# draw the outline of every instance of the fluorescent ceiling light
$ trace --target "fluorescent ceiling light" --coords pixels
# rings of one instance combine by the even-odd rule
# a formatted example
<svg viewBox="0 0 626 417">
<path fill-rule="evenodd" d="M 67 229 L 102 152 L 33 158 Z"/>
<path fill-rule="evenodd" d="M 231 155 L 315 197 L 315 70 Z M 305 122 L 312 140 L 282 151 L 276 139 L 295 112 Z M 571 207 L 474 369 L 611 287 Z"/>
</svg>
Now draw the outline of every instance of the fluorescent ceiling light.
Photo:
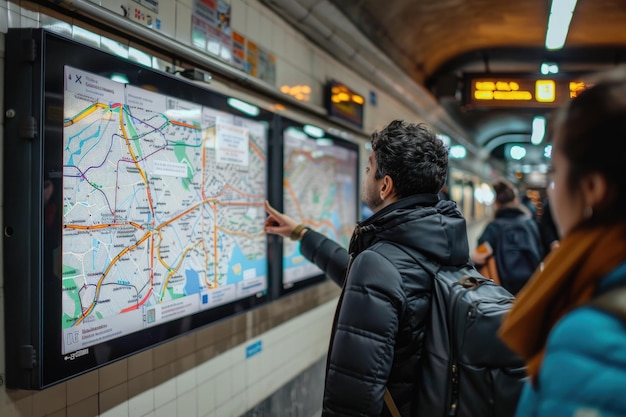
<svg viewBox="0 0 626 417">
<path fill-rule="evenodd" d="M 523 146 L 515 145 L 510 148 L 510 157 L 515 160 L 519 160 L 523 159 L 526 155 L 526 150 Z"/>
<path fill-rule="evenodd" d="M 550 159 L 551 159 L 552 155 L 552 145 L 548 144 L 550 145 L 546 145 L 544 149 L 544 157 Z"/>
<path fill-rule="evenodd" d="M 126 75 L 122 73 L 113 73 L 110 75 L 110 79 L 117 82 L 127 84 L 129 83 L 129 81 Z"/>
<path fill-rule="evenodd" d="M 464 146 L 460 145 L 454 145 L 449 148 L 449 156 L 454 159 L 462 159 L 466 157 L 467 153 L 466 149 Z"/>
<path fill-rule="evenodd" d="M 248 115 L 255 117 L 259 115 L 260 111 L 259 107 L 240 100 L 230 97 L 227 100 L 227 104 L 232 107 Z"/>
<path fill-rule="evenodd" d="M 559 70 L 558 64 L 554 63 L 549 63 L 545 62 L 543 63 L 542 63 L 540 68 L 541 74 L 546 75 L 552 74 L 556 74 L 560 71 Z"/>
<path fill-rule="evenodd" d="M 570 24 L 576 4 L 576 0 L 552 0 L 552 2 L 548 24 L 545 43 L 546 48 L 550 50 L 560 49 L 564 46 Z"/>
<path fill-rule="evenodd" d="M 304 140 L 308 139 L 308 135 L 307 135 L 301 130 L 294 127 L 289 127 L 285 129 L 285 133 L 289 135 L 291 138 L 300 140 Z"/>
<path fill-rule="evenodd" d="M 311 136 L 315 138 L 322 138 L 324 135 L 324 130 L 316 126 L 307 124 L 303 128 L 304 132 Z"/>
<path fill-rule="evenodd" d="M 533 120 L 532 126 L 531 143 L 537 145 L 541 143 L 543 139 L 545 134 L 546 122 L 545 118 L 540 116 L 536 116 Z"/>
<path fill-rule="evenodd" d="M 332 139 L 324 137 L 316 139 L 316 142 L 318 146 L 332 146 L 334 143 Z"/>
<path fill-rule="evenodd" d="M 474 196 L 479 202 L 488 205 L 492 205 L 495 199 L 495 194 L 492 190 L 490 186 L 483 182 L 479 187 L 476 188 L 474 192 Z"/>
</svg>

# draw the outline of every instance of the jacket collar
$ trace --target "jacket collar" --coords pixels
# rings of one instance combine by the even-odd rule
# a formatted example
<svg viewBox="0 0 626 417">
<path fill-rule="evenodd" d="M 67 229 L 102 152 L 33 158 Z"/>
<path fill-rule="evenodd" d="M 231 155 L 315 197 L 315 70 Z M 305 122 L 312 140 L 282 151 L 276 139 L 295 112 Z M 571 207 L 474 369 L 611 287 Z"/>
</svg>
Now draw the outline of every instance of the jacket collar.
<svg viewBox="0 0 626 417">
<path fill-rule="evenodd" d="M 357 224 L 352 235 L 349 247 L 349 253 L 355 256 L 362 251 L 376 242 L 378 233 L 389 227 L 389 220 L 393 219 L 398 216 L 394 212 L 405 209 L 409 209 L 421 206 L 424 207 L 435 206 L 440 199 L 437 194 L 419 194 L 403 198 L 383 208 L 368 218 Z"/>
</svg>

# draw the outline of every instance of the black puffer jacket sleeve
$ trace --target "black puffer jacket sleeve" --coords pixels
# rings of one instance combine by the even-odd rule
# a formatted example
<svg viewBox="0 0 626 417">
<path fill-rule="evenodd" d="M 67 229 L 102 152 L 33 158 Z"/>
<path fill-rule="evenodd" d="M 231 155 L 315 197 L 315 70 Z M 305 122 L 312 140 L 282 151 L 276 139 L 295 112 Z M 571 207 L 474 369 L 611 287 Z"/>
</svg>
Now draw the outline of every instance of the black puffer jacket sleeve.
<svg viewBox="0 0 626 417">
<path fill-rule="evenodd" d="M 304 257 L 315 264 L 326 273 L 326 275 L 340 286 L 342 286 L 345 279 L 347 269 L 349 262 L 349 255 L 346 249 L 334 241 L 316 231 L 310 230 L 303 235 L 301 242 L 300 251 Z"/>
<path fill-rule="evenodd" d="M 401 283 L 402 279 L 398 271 L 387 258 L 376 252 L 366 250 L 356 257 L 350 269 L 335 324 L 336 330 L 329 354 L 323 416 L 379 416 L 382 410 L 384 390 L 391 372 L 396 340 L 400 324 L 399 319 L 405 301 L 405 297 Z"/>
</svg>

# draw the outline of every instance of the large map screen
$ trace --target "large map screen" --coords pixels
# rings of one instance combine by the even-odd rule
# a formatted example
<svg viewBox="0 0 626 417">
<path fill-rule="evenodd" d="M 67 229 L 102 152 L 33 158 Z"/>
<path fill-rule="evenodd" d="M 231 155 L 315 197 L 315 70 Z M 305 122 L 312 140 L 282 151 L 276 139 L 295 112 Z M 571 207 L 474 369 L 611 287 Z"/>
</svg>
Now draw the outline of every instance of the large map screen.
<svg viewBox="0 0 626 417">
<path fill-rule="evenodd" d="M 347 248 L 358 217 L 358 145 L 341 139 L 326 137 L 319 139 L 308 136 L 300 128 L 290 127 L 284 130 L 284 156 L 283 201 L 285 213 L 336 241 Z M 299 282 L 322 275 L 322 271 L 315 265 L 304 258 L 300 253 L 299 242 L 283 239 L 283 287 L 288 288 Z"/>
<path fill-rule="evenodd" d="M 122 83 L 70 66 L 64 67 L 62 210 L 62 317 L 62 353 L 69 353 L 267 291 L 266 237 L 263 231 L 266 171 L 267 125 L 168 95 Z"/>
</svg>

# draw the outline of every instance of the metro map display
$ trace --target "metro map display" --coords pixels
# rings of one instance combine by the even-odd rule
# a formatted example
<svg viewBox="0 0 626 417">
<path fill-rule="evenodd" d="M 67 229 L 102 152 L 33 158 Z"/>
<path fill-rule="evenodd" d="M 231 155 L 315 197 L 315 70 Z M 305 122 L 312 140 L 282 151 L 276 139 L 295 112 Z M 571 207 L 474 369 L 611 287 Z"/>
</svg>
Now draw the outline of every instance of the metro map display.
<svg viewBox="0 0 626 417">
<path fill-rule="evenodd" d="M 267 291 L 266 238 L 262 228 L 265 215 L 267 129 L 264 124 L 173 97 L 115 81 L 66 65 L 63 113 L 63 221 L 61 265 L 62 277 L 62 353 L 68 353 L 259 293 Z M 312 207 L 321 209 L 325 204 L 308 196 L 297 197 L 319 202 Z M 311 212 L 309 220 L 332 221 Z M 295 174 L 292 181 L 301 181 Z"/>
<path fill-rule="evenodd" d="M 347 246 L 358 215 L 358 144 L 332 136 L 318 141 L 304 133 L 303 126 L 265 108 L 253 106 L 177 75 L 144 66 L 45 29 L 11 29 L 6 33 L 6 69 L 4 143 L 4 200 L 12 202 L 3 208 L 5 386 L 10 389 L 41 390 L 242 313 L 325 279 L 322 272 L 300 256 L 298 243 L 269 236 L 263 231 L 266 200 L 278 208 L 282 199 L 286 213 Z"/>
<path fill-rule="evenodd" d="M 347 248 L 357 220 L 358 194 L 358 149 L 355 145 L 337 139 L 333 140 L 328 138 L 316 139 L 308 136 L 300 129 L 290 127 L 284 130 L 284 163 L 283 196 L 284 212 L 298 221 L 307 225 L 331 238 Z M 283 239 L 283 286 L 287 288 L 297 282 L 321 275 L 322 271 L 315 265 L 305 259 L 300 253 L 299 242 Z"/>
</svg>

